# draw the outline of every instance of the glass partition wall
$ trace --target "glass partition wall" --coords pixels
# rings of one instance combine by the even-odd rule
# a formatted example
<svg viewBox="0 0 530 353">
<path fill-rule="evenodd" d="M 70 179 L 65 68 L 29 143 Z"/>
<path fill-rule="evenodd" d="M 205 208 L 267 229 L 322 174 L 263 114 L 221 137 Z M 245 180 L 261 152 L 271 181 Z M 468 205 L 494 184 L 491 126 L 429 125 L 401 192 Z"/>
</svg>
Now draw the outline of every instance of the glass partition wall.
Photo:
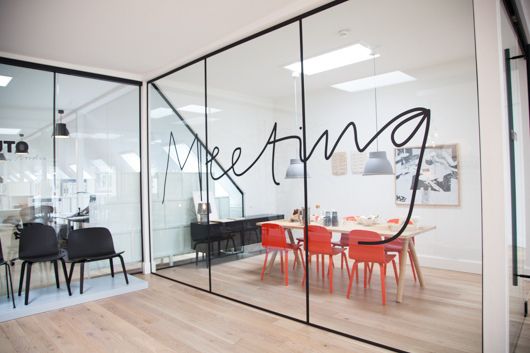
<svg viewBox="0 0 530 353">
<path fill-rule="evenodd" d="M 395 350 L 477 352 L 482 350 L 481 203 L 480 160 L 472 1 L 345 1 L 307 14 L 214 53 L 150 82 L 150 174 L 154 257 L 159 275 L 262 309 Z"/>
<path fill-rule="evenodd" d="M 0 64 L 0 75 L 11 78 L 8 84 L 0 88 L 0 138 L 2 145 L 0 152 L 0 217 L 2 249 L 6 259 L 15 259 L 18 255 L 18 234 L 24 223 L 37 222 L 49 224 L 55 228 L 61 245 L 65 245 L 70 231 L 77 228 L 101 226 L 110 229 L 116 250 L 123 251 L 128 270 L 139 269 L 142 259 L 140 215 L 139 98 L 139 88 L 135 85 L 4 64 Z M 32 277 L 32 286 L 47 285 L 54 280 L 52 266 L 37 266 Z M 87 275 L 92 276 L 109 272 L 108 262 L 96 262 L 89 265 Z M 26 154 L 17 153 L 16 142 L 25 141 L 29 147 Z M 20 268 L 15 261 L 13 280 L 17 283 Z"/>
</svg>

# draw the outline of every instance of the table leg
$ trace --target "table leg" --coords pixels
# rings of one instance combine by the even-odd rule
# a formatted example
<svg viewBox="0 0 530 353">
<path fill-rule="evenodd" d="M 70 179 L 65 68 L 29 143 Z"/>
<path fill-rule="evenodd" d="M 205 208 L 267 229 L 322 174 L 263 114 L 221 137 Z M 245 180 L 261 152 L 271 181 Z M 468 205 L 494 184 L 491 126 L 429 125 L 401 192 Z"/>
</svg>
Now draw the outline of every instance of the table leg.
<svg viewBox="0 0 530 353">
<path fill-rule="evenodd" d="M 418 258 L 416 253 L 415 248 L 414 242 L 410 241 L 409 245 L 411 254 L 412 254 L 412 260 L 414 264 L 416 271 L 417 276 L 420 284 L 420 287 L 424 288 L 424 281 L 421 269 Z"/>
<path fill-rule="evenodd" d="M 296 243 L 293 235 L 291 229 L 286 229 L 289 240 L 292 245 L 295 245 Z M 301 261 L 299 257 L 299 253 L 296 251 L 294 251 L 295 259 L 295 263 L 297 264 L 301 264 Z"/>
<path fill-rule="evenodd" d="M 272 270 L 278 251 L 274 250 L 269 261 L 268 269 L 269 275 L 272 271 Z"/>
<path fill-rule="evenodd" d="M 406 264 L 407 263 L 409 243 L 410 238 L 404 238 L 403 241 L 403 247 L 402 247 L 400 263 L 399 270 L 399 275 L 397 293 L 397 297 L 396 301 L 400 304 L 403 300 L 403 292 L 405 280 Z"/>
</svg>

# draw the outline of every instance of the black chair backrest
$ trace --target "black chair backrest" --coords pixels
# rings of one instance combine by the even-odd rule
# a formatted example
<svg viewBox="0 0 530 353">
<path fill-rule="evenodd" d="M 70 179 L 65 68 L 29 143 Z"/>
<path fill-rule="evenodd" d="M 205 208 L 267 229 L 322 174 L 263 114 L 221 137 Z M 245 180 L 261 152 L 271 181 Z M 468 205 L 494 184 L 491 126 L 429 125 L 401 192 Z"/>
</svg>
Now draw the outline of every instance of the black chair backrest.
<svg viewBox="0 0 530 353">
<path fill-rule="evenodd" d="M 86 228 L 74 230 L 69 233 L 67 249 L 69 259 L 73 259 L 90 258 L 114 254 L 115 252 L 111 233 L 107 228 L 99 227 L 94 227 L 92 228 Z"/>
<path fill-rule="evenodd" d="M 20 235 L 19 250 L 19 258 L 23 260 L 29 258 L 48 256 L 58 254 L 59 249 L 57 236 L 53 227 L 39 223 L 25 223 Z"/>
</svg>

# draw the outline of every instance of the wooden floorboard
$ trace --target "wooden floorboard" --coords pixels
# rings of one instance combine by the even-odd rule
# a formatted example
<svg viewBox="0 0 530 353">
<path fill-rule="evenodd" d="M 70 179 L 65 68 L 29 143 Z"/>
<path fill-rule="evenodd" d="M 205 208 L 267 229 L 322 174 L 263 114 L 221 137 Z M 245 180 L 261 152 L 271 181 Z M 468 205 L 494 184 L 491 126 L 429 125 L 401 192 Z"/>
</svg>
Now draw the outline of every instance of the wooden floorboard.
<svg viewBox="0 0 530 353">
<path fill-rule="evenodd" d="M 361 352 L 383 352 L 384 350 L 254 309 L 154 276 L 140 276 L 149 281 L 149 289 L 6 322 L 0 324 L 0 349 L 1 353 L 16 352 L 156 352 L 246 352 Z"/>
<path fill-rule="evenodd" d="M 310 283 L 310 318 L 313 323 L 355 336 L 412 352 L 481 352 L 481 328 L 481 275 L 427 268 L 423 269 L 426 285 L 423 289 L 413 280 L 410 271 L 405 286 L 404 303 L 395 302 L 397 288 L 391 268 L 387 272 L 387 305 L 382 306 L 379 272 L 374 272 L 371 286 L 364 290 L 361 276 L 359 285 L 354 285 L 350 300 L 345 297 L 348 282 L 346 270 L 340 270 L 340 258 L 335 259 L 334 284 L 334 294 L 329 293 L 328 280 L 322 280 L 321 275 L 316 274 L 315 264 L 311 264 Z M 260 281 L 260 271 L 265 255 L 258 255 L 231 261 L 215 260 L 211 269 L 213 290 L 218 293 L 248 303 L 300 319 L 305 319 L 305 287 L 301 286 L 302 272 L 301 268 L 289 271 L 289 286 L 285 287 L 278 262 L 272 272 Z M 203 288 L 208 288 L 208 270 L 204 264 L 191 264 L 162 270 L 157 273 Z"/>
</svg>

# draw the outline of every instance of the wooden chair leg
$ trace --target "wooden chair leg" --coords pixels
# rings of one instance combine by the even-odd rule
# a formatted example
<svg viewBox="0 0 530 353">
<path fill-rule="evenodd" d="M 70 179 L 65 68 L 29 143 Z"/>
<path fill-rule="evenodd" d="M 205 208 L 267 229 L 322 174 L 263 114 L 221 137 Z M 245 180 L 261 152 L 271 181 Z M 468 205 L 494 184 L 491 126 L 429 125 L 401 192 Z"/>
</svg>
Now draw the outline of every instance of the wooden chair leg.
<svg viewBox="0 0 530 353">
<path fill-rule="evenodd" d="M 24 278 L 26 266 L 26 261 L 23 261 L 21 267 L 19 283 L 18 294 L 18 296 L 21 296 L 22 289 Z"/>
<path fill-rule="evenodd" d="M 29 299 L 30 284 L 31 274 L 32 263 L 30 262 L 27 263 L 26 274 L 26 278 L 25 297 L 25 305 L 28 305 Z"/>
<path fill-rule="evenodd" d="M 267 262 L 269 253 L 269 251 L 267 248 L 266 251 L 263 267 L 261 273 L 261 280 L 265 279 L 264 278 L 264 274 L 267 266 Z"/>
<path fill-rule="evenodd" d="M 80 265 L 80 294 L 83 294 L 84 276 L 84 268 L 85 262 L 81 262 Z"/>
<path fill-rule="evenodd" d="M 58 267 L 57 260 L 53 261 L 52 262 L 54 267 L 54 271 L 56 283 L 56 287 L 59 289 L 60 287 L 58 271 Z"/>
<path fill-rule="evenodd" d="M 113 258 L 110 258 L 109 260 L 111 275 L 112 278 L 114 278 L 114 273 Z"/>
<path fill-rule="evenodd" d="M 69 276 L 67 272 L 66 265 L 64 259 L 61 258 L 60 260 L 62 265 L 64 277 L 65 277 L 65 281 L 67 286 L 67 289 L 70 297 L 72 294 L 70 284 Z"/>
<path fill-rule="evenodd" d="M 124 275 L 125 280 L 127 285 L 129 284 L 127 272 L 125 266 L 124 260 L 122 256 L 120 254 L 119 256 L 122 268 L 122 271 Z"/>
</svg>

